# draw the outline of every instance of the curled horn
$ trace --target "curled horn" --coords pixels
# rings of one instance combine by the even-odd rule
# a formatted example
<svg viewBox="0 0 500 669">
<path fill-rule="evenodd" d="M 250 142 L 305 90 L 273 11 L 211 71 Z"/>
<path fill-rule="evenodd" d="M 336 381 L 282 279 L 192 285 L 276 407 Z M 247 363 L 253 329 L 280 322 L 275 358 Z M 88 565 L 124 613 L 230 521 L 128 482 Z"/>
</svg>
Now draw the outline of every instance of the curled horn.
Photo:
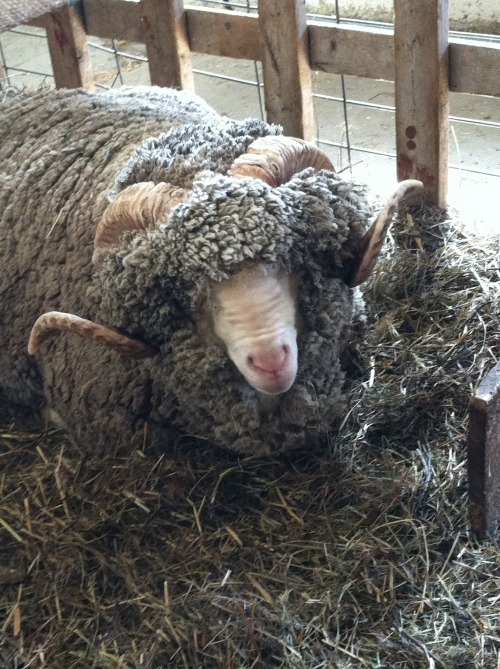
<svg viewBox="0 0 500 669">
<path fill-rule="evenodd" d="M 229 171 L 229 175 L 238 178 L 249 177 L 259 179 L 274 187 L 287 182 L 295 174 L 309 167 L 313 167 L 317 171 L 324 169 L 334 171 L 333 165 L 327 156 L 314 145 L 303 140 L 284 136 L 267 136 L 258 139 L 248 146 L 247 153 L 238 157 L 233 163 Z"/>
<path fill-rule="evenodd" d="M 85 338 L 95 340 L 116 351 L 122 356 L 137 359 L 151 357 L 157 353 L 156 349 L 140 341 L 120 334 L 106 327 L 71 314 L 53 311 L 44 314 L 37 319 L 32 329 L 28 345 L 29 354 L 34 355 L 38 352 L 41 344 L 52 336 L 61 331 L 75 333 Z"/>
<path fill-rule="evenodd" d="M 154 227 L 157 221 L 165 218 L 172 208 L 184 200 L 187 190 L 162 182 L 156 185 L 152 182 L 142 182 L 130 186 L 123 190 L 106 209 L 97 227 L 94 244 L 96 250 L 117 244 L 125 232 L 133 230 L 146 230 Z"/>
<path fill-rule="evenodd" d="M 375 265 L 387 233 L 393 216 L 399 204 L 404 197 L 411 195 L 423 188 L 422 182 L 415 180 L 407 180 L 400 182 L 396 190 L 387 202 L 372 225 L 360 241 L 356 255 L 353 262 L 351 278 L 348 282 L 349 287 L 354 287 L 359 285 L 368 279 Z"/>
</svg>

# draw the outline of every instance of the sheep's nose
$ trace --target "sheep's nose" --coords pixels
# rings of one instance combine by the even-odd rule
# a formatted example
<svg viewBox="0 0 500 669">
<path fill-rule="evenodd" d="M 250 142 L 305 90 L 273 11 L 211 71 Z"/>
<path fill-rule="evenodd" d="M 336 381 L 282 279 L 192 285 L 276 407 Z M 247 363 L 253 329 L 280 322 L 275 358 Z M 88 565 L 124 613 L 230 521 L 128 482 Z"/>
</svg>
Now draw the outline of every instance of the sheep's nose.
<svg viewBox="0 0 500 669">
<path fill-rule="evenodd" d="M 284 345 L 279 347 L 265 348 L 255 352 L 247 357 L 248 366 L 253 370 L 263 375 L 274 377 L 279 375 L 284 369 L 288 361 L 290 350 L 288 345 Z"/>
</svg>

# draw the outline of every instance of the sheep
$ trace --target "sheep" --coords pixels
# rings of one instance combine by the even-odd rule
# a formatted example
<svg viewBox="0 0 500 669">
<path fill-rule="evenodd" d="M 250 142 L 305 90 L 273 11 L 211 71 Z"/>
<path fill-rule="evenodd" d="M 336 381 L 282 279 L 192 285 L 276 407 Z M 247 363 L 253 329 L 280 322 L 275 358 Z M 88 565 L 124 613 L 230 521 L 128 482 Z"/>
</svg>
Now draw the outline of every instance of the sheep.
<svg viewBox="0 0 500 669">
<path fill-rule="evenodd" d="M 370 275 L 397 203 L 406 194 L 422 186 L 418 181 L 403 182 L 370 228 L 371 211 L 361 189 L 345 182 L 335 173 L 328 157 L 312 144 L 282 136 L 279 127 L 255 120 L 234 121 L 221 117 L 196 95 L 164 89 L 140 87 L 99 93 L 77 90 L 43 91 L 2 104 L 0 175 L 0 242 L 5 268 L 0 278 L 1 312 L 0 389 L 9 400 L 37 408 L 45 404 L 53 420 L 87 448 L 105 447 L 114 442 L 137 447 L 147 440 L 165 447 L 178 433 L 194 436 L 239 453 L 273 455 L 323 439 L 345 408 L 343 356 L 363 317 L 363 303 L 357 286 Z"/>
</svg>

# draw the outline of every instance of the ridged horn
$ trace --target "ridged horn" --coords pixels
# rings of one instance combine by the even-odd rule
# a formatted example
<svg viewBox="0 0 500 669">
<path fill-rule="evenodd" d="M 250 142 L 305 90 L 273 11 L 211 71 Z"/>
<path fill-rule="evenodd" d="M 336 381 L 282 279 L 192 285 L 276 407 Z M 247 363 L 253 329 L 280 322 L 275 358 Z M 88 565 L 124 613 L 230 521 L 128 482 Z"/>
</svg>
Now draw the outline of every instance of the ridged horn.
<svg viewBox="0 0 500 669">
<path fill-rule="evenodd" d="M 135 339 L 120 334 L 104 326 L 95 323 L 91 321 L 71 314 L 53 311 L 44 314 L 37 319 L 31 331 L 28 347 L 29 354 L 33 355 L 37 354 L 42 343 L 54 335 L 62 331 L 70 332 L 103 344 L 108 348 L 115 350 L 122 356 L 137 359 L 141 359 L 154 356 L 158 352 L 155 348 Z"/>
<path fill-rule="evenodd" d="M 259 179 L 273 187 L 283 184 L 290 180 L 293 175 L 309 167 L 313 167 L 317 171 L 324 169 L 334 171 L 333 165 L 327 156 L 314 145 L 303 140 L 295 138 L 280 136 L 267 136 L 259 138 L 249 145 L 246 153 L 238 157 L 233 163 L 228 173 L 231 176 L 238 178 L 249 177 Z"/>
<path fill-rule="evenodd" d="M 162 182 L 156 185 L 152 182 L 141 182 L 130 186 L 123 190 L 106 209 L 97 227 L 94 243 L 95 249 L 100 249 L 117 244 L 125 232 L 135 230 L 146 230 L 154 227 L 159 220 L 164 219 L 171 209 L 184 200 L 187 190 Z"/>
<path fill-rule="evenodd" d="M 404 197 L 411 195 L 423 188 L 422 182 L 415 180 L 407 180 L 400 182 L 396 190 L 386 203 L 375 221 L 360 241 L 356 255 L 352 265 L 352 273 L 351 278 L 348 282 L 349 287 L 355 287 L 367 280 L 374 268 L 387 233 L 393 216 L 399 204 Z"/>
</svg>

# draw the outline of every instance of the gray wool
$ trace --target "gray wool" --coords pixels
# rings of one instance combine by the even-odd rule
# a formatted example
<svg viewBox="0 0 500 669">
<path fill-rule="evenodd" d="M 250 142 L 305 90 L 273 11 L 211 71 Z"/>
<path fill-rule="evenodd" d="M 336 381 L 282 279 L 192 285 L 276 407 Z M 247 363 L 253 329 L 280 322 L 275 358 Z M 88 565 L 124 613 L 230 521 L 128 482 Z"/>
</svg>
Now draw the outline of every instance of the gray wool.
<svg viewBox="0 0 500 669">
<path fill-rule="evenodd" d="M 6 274 L 0 278 L 0 334 L 5 345 L 0 352 L 0 386 L 12 398 L 32 405 L 45 401 L 58 415 L 70 435 L 91 446 L 108 444 L 113 440 L 138 445 L 146 438 L 164 445 L 174 432 L 199 437 L 231 450 L 256 454 L 275 454 L 322 439 L 345 408 L 343 355 L 364 312 L 359 293 L 346 285 L 350 261 L 372 215 L 362 191 L 330 172 L 307 169 L 277 189 L 255 179 L 233 179 L 226 174 L 232 163 L 256 137 L 280 133 L 279 128 L 255 120 L 233 121 L 220 117 L 199 98 L 164 89 L 144 88 L 95 94 L 81 91 L 44 92 L 4 106 L 1 130 L 0 249 L 9 257 Z M 276 263 L 299 276 L 299 372 L 292 389 L 268 403 L 240 375 L 215 337 L 206 337 L 208 287 L 253 262 Z M 141 181 L 166 181 L 189 190 L 187 196 L 154 230 L 127 234 L 117 246 L 92 256 L 95 228 L 109 199 L 128 186 Z M 156 345 L 160 354 L 143 361 L 131 361 L 78 337 L 62 333 L 45 344 L 35 360 L 25 353 L 31 325 L 40 314 L 50 310 L 69 311 Z"/>
</svg>

